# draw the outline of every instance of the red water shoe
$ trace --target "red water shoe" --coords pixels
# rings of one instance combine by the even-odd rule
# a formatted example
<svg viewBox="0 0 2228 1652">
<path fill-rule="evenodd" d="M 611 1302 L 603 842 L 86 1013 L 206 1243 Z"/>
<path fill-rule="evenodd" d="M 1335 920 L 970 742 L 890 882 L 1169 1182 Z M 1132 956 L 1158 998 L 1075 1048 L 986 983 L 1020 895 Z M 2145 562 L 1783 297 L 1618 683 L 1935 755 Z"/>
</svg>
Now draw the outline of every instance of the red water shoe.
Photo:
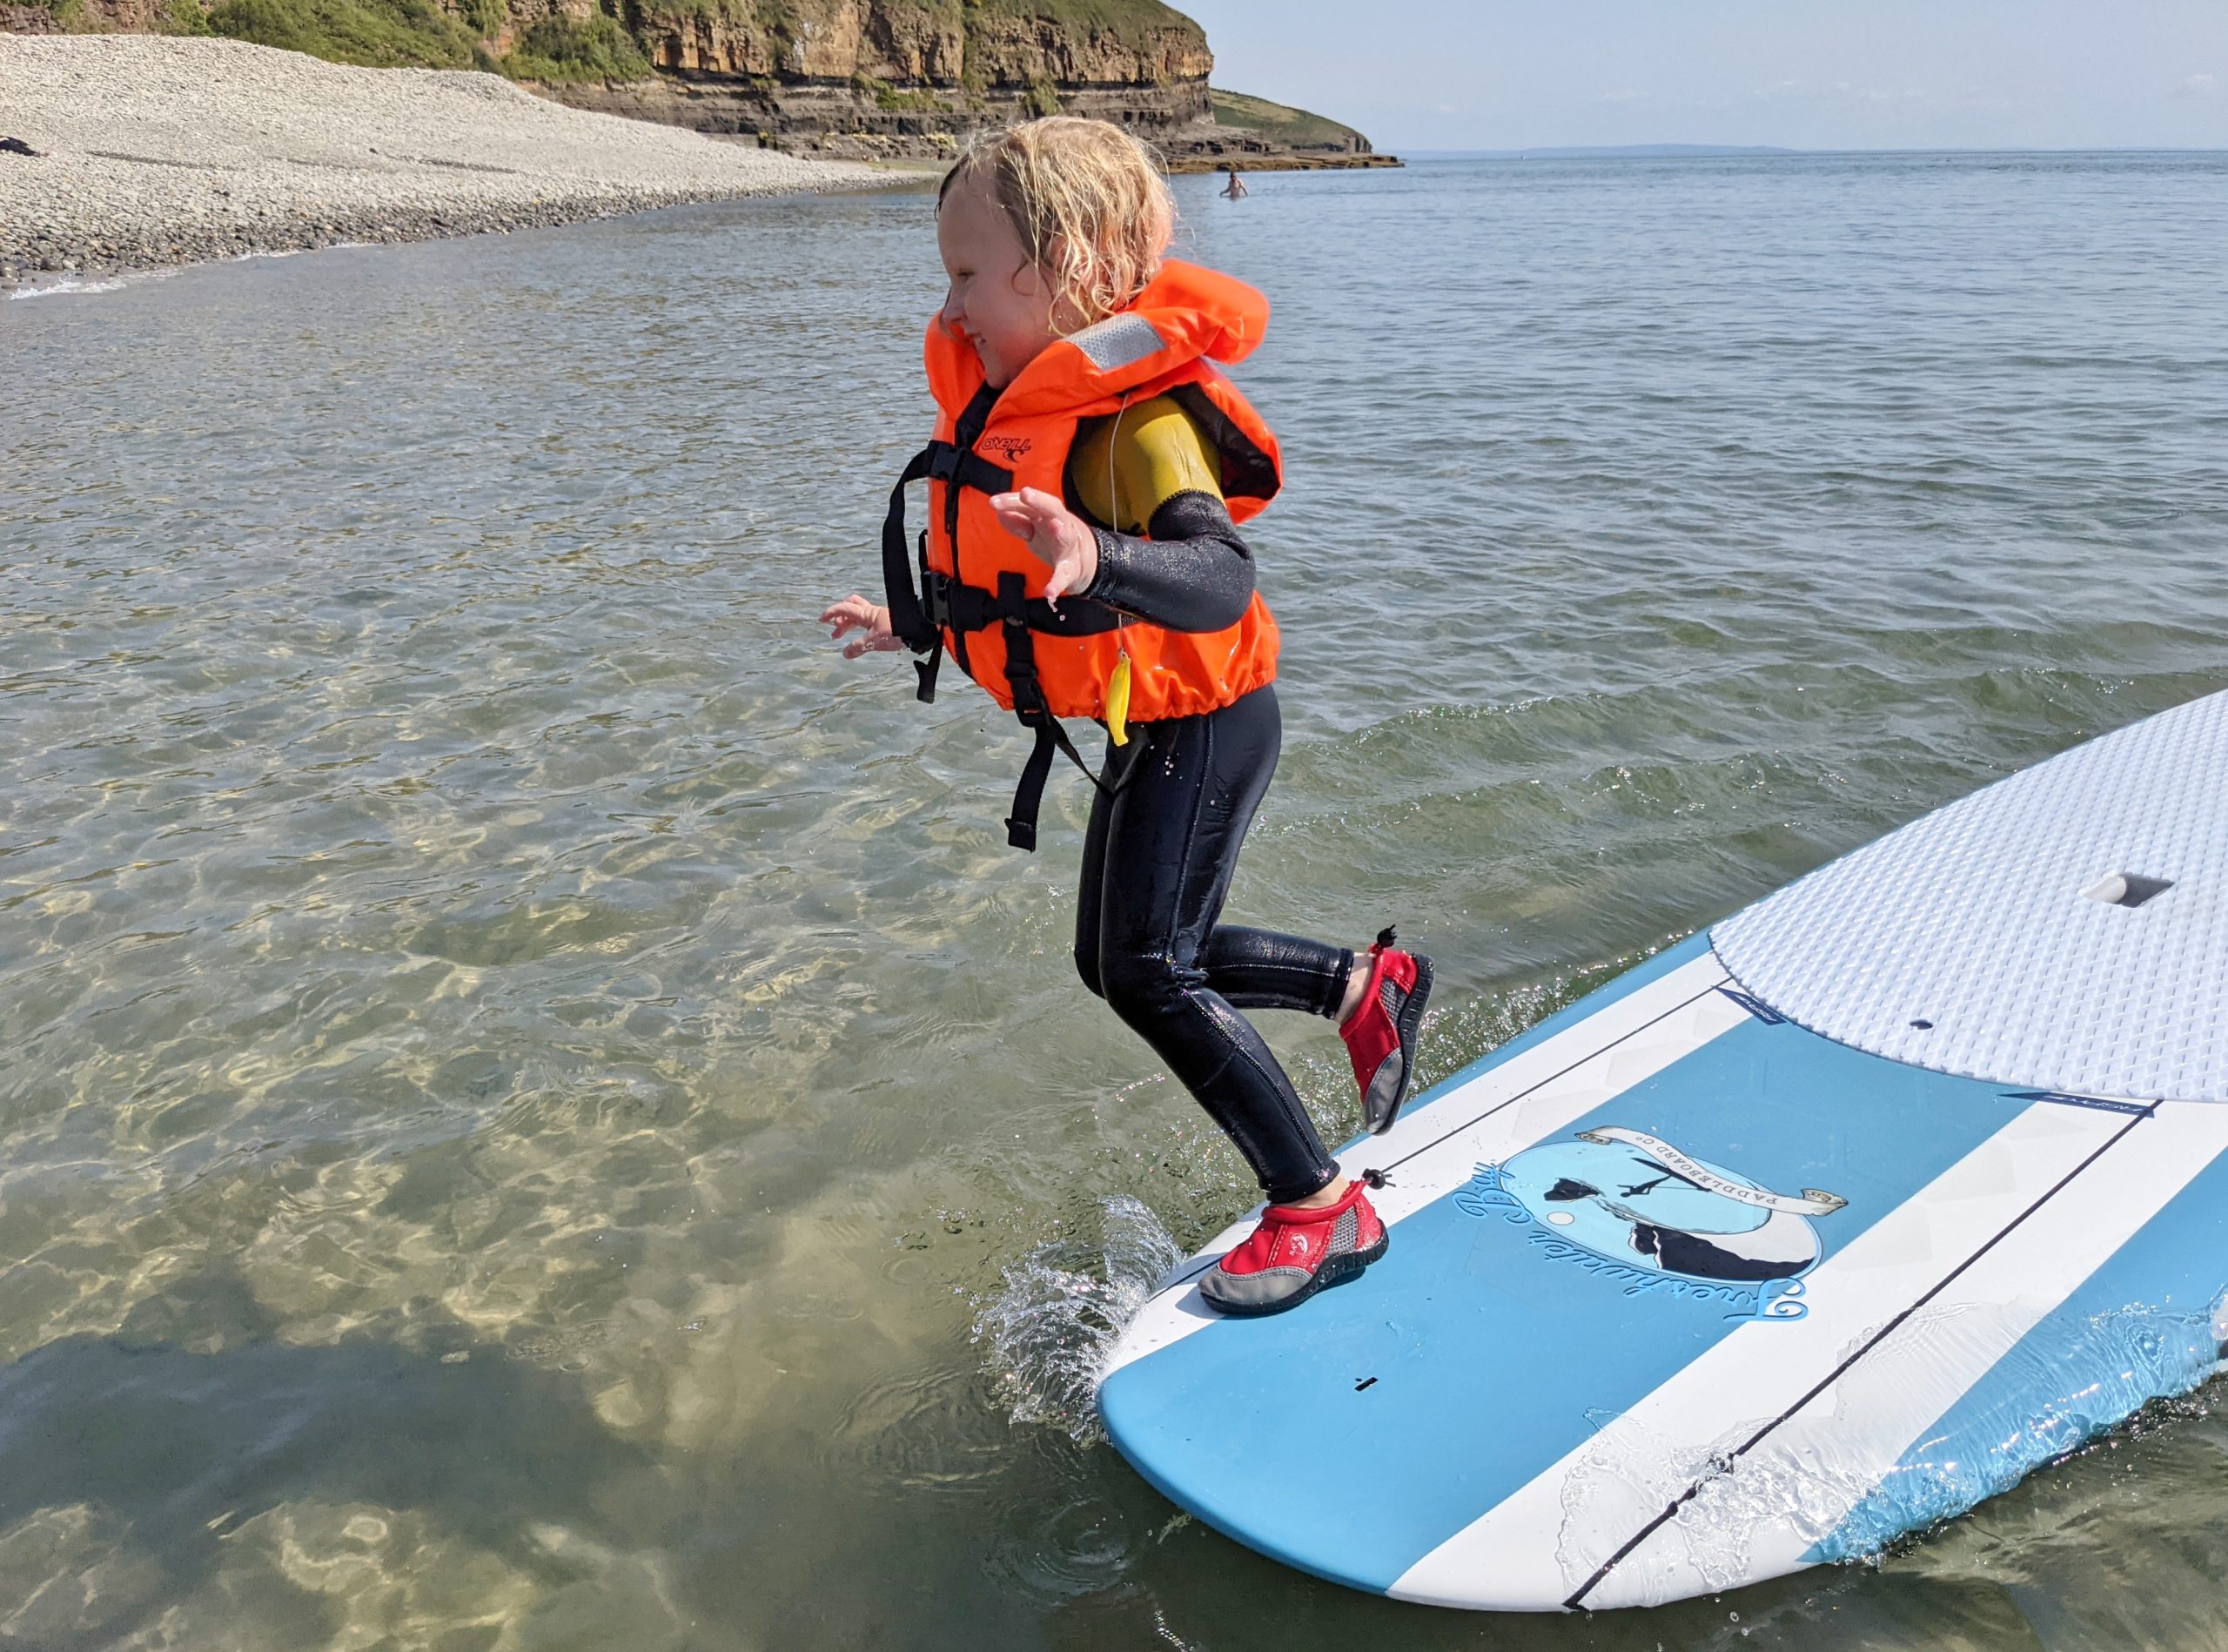
<svg viewBox="0 0 2228 1652">
<path fill-rule="evenodd" d="M 1255 1232 L 1199 1279 L 1200 1293 L 1211 1306 L 1228 1315 L 1258 1316 L 1289 1310 L 1320 1290 L 1356 1277 L 1386 1252 L 1387 1234 L 1358 1179 L 1336 1203 L 1317 1209 L 1268 1205 Z"/>
<path fill-rule="evenodd" d="M 1360 1004 L 1340 1028 L 1361 1092 L 1366 1129 L 1380 1135 L 1391 1128 L 1407 1094 L 1413 1071 L 1416 1038 L 1433 984 L 1432 961 L 1394 946 L 1395 930 L 1388 926 L 1355 966 L 1366 963 L 1370 971 Z"/>
</svg>

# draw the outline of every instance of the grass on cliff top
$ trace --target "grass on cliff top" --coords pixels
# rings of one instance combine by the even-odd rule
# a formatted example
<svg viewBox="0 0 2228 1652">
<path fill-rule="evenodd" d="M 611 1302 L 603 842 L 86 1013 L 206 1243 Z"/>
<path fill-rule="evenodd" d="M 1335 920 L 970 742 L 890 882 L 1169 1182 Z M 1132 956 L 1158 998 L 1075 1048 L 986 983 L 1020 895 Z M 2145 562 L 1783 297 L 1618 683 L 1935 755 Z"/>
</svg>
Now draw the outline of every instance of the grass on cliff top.
<svg viewBox="0 0 2228 1652">
<path fill-rule="evenodd" d="M 492 69 L 517 78 L 547 82 L 641 79 L 654 72 L 636 34 L 609 12 L 598 10 L 581 21 L 554 10 L 536 20 L 504 59 L 491 57 L 485 44 L 508 22 L 510 0 L 160 0 L 155 30 L 170 34 L 215 34 L 353 65 Z M 1172 31 L 1205 41 L 1198 24 L 1158 0 L 915 0 L 925 10 L 956 12 L 970 26 L 1006 20 L 1043 22 L 1144 50 Z M 782 41 L 800 27 L 789 0 L 622 0 L 639 24 L 661 12 L 717 14 L 739 25 L 763 27 Z M 88 11 L 84 0 L 30 0 L 50 8 L 65 28 Z M 1036 113 L 1057 112 L 1057 92 L 1048 81 L 1031 91 Z"/>
<path fill-rule="evenodd" d="M 1252 96 L 1211 87 L 1210 97 L 1215 123 L 1220 126 L 1250 130 L 1267 138 L 1295 147 L 1351 148 L 1361 135 L 1353 129 L 1311 112 Z"/>
<path fill-rule="evenodd" d="M 156 24 L 160 33 L 225 36 L 357 66 L 495 70 L 513 78 L 550 82 L 641 79 L 652 74 L 652 64 L 621 24 L 601 11 L 580 22 L 557 12 L 547 15 L 528 29 L 509 57 L 492 59 L 481 43 L 505 22 L 504 0 L 463 0 L 459 16 L 433 0 L 166 0 Z"/>
<path fill-rule="evenodd" d="M 473 0 L 462 22 L 431 0 L 220 0 L 203 11 L 196 0 L 172 0 L 164 17 L 165 32 L 215 34 L 353 65 L 472 68 L 478 40 L 473 28 L 498 8 L 500 0 Z"/>
<path fill-rule="evenodd" d="M 1041 19 L 1114 38 L 1126 46 L 1144 47 L 1158 34 L 1172 30 L 1195 35 L 1204 48 L 1205 37 L 1198 23 L 1159 0 L 963 0 L 963 10 L 969 17 Z"/>
<path fill-rule="evenodd" d="M 629 81 L 649 77 L 653 67 L 632 35 L 614 18 L 598 11 L 585 21 L 576 21 L 561 13 L 550 13 L 534 24 L 520 39 L 511 53 L 494 65 L 510 77 L 549 83 L 599 80 Z"/>
</svg>

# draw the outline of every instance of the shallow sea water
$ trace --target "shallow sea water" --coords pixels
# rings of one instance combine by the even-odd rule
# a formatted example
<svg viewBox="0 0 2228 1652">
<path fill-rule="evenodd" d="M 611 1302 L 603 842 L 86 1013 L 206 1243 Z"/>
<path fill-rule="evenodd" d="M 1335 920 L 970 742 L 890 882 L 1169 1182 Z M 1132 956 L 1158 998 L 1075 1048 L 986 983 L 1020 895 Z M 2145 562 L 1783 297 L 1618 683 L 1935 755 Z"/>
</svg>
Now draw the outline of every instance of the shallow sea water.
<svg viewBox="0 0 2228 1652">
<path fill-rule="evenodd" d="M 1886 1558 L 1641 1615 L 1496 1621 L 1389 1604 L 1287 1572 L 1177 1514 L 1091 1434 L 1076 1401 L 1095 1342 L 1151 1271 L 1251 1202 L 1238 1159 L 1072 975 L 1067 942 L 1084 789 L 1057 782 L 1037 857 L 1006 850 L 999 823 L 1024 743 L 978 695 L 916 707 L 898 657 L 846 666 L 811 621 L 825 599 L 870 583 L 886 479 L 924 434 L 917 333 L 940 292 L 924 195 L 700 208 L 547 232 L 222 265 L 0 307 L 0 1645 L 49 1649 L 1274 1648 L 1346 1635 L 1420 1649 L 2074 1648 L 2228 1644 L 2228 1426 L 2198 1394 Z M 2228 157 L 1964 156 L 1419 165 L 1394 175 L 1258 177 L 1243 204 L 1179 180 L 1192 254 L 1264 285 L 1278 308 L 1268 345 L 1238 375 L 1286 440 L 1289 491 L 1252 534 L 1285 637 L 1286 757 L 1237 881 L 1232 915 L 1357 942 L 1391 919 L 1439 960 L 1427 1068 L 1446 1074 L 1624 965 L 1889 826 L 2080 739 L 2228 683 Z M 1356 1122 L 1336 1039 L 1289 1017 L 1268 1029 L 1331 1133 Z M 1319 1496 L 1366 1461 L 1272 1468 Z"/>
</svg>

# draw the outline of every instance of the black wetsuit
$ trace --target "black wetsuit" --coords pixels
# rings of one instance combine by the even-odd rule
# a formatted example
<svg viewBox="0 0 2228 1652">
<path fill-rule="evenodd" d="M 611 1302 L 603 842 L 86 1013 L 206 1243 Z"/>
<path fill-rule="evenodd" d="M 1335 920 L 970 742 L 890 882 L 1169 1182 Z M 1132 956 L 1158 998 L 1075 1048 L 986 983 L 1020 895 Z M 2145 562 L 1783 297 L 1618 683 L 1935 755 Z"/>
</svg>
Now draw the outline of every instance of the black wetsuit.
<svg viewBox="0 0 2228 1652">
<path fill-rule="evenodd" d="M 1339 1173 L 1285 1073 L 1240 1009 L 1287 1009 L 1335 1017 L 1353 960 L 1351 951 L 1315 941 L 1218 923 L 1241 843 L 1278 760 L 1282 721 L 1271 683 L 1216 711 L 1130 725 L 1128 744 L 1109 747 L 1085 840 L 1074 954 L 1083 981 L 1151 1045 L 1248 1158 L 1271 1202 L 1292 1202 L 1324 1188 Z M 1096 526 L 1100 567 L 1084 596 L 1173 631 L 1214 632 L 1237 623 L 1254 590 L 1253 562 L 1221 499 L 1198 491 L 1172 495 L 1153 512 L 1147 539 Z"/>
</svg>

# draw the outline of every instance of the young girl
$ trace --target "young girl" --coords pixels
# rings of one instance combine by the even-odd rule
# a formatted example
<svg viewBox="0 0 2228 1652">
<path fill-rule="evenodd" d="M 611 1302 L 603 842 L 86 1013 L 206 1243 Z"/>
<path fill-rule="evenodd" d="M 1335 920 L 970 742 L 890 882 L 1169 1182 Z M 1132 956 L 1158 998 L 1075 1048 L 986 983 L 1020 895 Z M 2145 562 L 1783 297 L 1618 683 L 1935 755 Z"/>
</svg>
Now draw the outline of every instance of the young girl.
<svg viewBox="0 0 2228 1652">
<path fill-rule="evenodd" d="M 1365 952 L 1218 923 L 1242 840 L 1272 777 L 1281 741 L 1273 680 L 1278 639 L 1235 524 L 1263 509 L 1281 482 L 1276 439 L 1211 361 L 1238 361 L 1259 344 L 1269 308 L 1261 293 L 1224 275 L 1166 259 L 1174 208 L 1160 171 L 1141 144 L 1106 123 L 1052 117 L 978 139 L 943 178 L 936 226 L 950 292 L 928 331 L 925 361 L 939 413 L 935 439 L 900 480 L 882 538 L 887 607 L 853 594 L 822 614 L 849 657 L 907 646 L 922 655 L 920 698 L 930 699 L 943 651 L 1037 735 L 1007 826 L 1014 845 L 1033 850 L 1037 803 L 1056 749 L 1084 767 L 1058 719 L 1094 718 L 1110 735 L 1084 844 L 1074 957 L 1084 984 L 1153 1047 L 1250 1161 L 1269 1200 L 1258 1228 L 1198 1281 L 1205 1299 L 1226 1313 L 1272 1313 L 1358 1273 L 1385 1252 L 1386 1235 L 1365 1192 L 1327 1155 L 1287 1077 L 1240 1009 L 1290 1009 L 1336 1018 L 1349 1048 L 1371 1130 L 1389 1129 L 1408 1089 L 1432 967 L 1383 935 Z M 916 591 L 903 511 L 906 483 L 931 482 Z"/>
</svg>

